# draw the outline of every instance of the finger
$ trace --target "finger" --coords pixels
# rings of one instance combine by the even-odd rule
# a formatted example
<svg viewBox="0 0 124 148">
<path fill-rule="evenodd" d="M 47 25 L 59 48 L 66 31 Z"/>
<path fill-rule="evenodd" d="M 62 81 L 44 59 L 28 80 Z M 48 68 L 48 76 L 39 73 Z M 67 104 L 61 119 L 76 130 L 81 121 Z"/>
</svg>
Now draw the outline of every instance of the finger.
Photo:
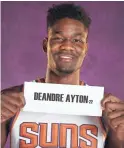
<svg viewBox="0 0 124 148">
<path fill-rule="evenodd" d="M 1 116 L 1 123 L 5 122 L 6 120 L 7 122 L 6 116 L 5 118 L 2 114 Z"/>
<path fill-rule="evenodd" d="M 120 124 L 116 129 L 117 136 L 120 141 L 123 141 L 124 139 L 124 124 Z"/>
<path fill-rule="evenodd" d="M 7 108 L 3 108 L 3 111 L 1 115 L 3 115 L 1 117 L 3 122 L 4 119 L 4 121 L 9 119 L 10 118 L 15 115 L 16 114 L 14 114 L 9 110 Z"/>
<path fill-rule="evenodd" d="M 21 106 L 19 107 L 23 107 L 26 103 L 25 102 L 24 94 L 25 93 L 22 92 L 18 93 L 18 95 L 15 94 L 15 96 L 19 99 L 17 100 L 19 105 Z M 13 94 L 13 96 L 14 96 L 14 95 Z"/>
<path fill-rule="evenodd" d="M 24 96 L 24 92 L 22 92 L 19 94 L 21 99 L 23 103 L 24 106 L 26 103 Z"/>
<path fill-rule="evenodd" d="M 119 103 L 118 103 L 109 102 L 105 103 L 105 111 L 109 112 L 117 110 L 121 110 L 119 111 L 124 110 L 124 103 L 123 102 Z"/>
<path fill-rule="evenodd" d="M 9 96 L 7 95 L 2 95 L 2 100 L 6 102 L 6 103 L 10 102 L 12 104 L 19 106 L 23 106 L 25 104 L 23 102 L 25 101 L 22 101 L 22 99 L 21 95 L 17 95 L 19 96 L 16 95 L 16 98 L 14 95 Z"/>
<path fill-rule="evenodd" d="M 11 117 L 6 117 L 4 115 L 1 115 L 1 123 L 5 122 L 10 119 Z M 13 116 L 12 116 L 13 117 Z"/>
<path fill-rule="evenodd" d="M 107 116 L 111 119 L 113 119 L 124 115 L 124 111 L 114 111 L 107 114 Z"/>
<path fill-rule="evenodd" d="M 12 96 L 16 97 L 20 97 L 18 96 L 23 92 L 16 92 L 10 91 L 6 91 L 1 94 L 3 95 Z"/>
<path fill-rule="evenodd" d="M 105 103 L 108 102 L 121 102 L 121 100 L 120 99 L 116 97 L 111 94 L 105 94 L 104 98 L 102 99 L 101 104 L 103 108 L 105 107 Z"/>
<path fill-rule="evenodd" d="M 16 102 L 17 104 L 15 105 L 20 105 L 20 107 L 25 107 L 23 106 L 27 103 L 25 103 L 24 93 L 22 92 L 19 93 L 15 94 L 17 93 L 13 94 L 13 98 L 15 95 Z M 17 98 L 17 99 L 16 100 L 16 98 Z"/>
<path fill-rule="evenodd" d="M 110 120 L 110 124 L 114 127 L 116 127 L 121 124 L 124 124 L 124 116 L 120 116 L 122 117 L 118 117 Z"/>
<path fill-rule="evenodd" d="M 16 98 L 23 97 L 24 95 L 24 93 L 22 92 L 17 92 L 19 93 L 13 92 L 15 93 L 8 94 Z"/>
<path fill-rule="evenodd" d="M 18 109 L 19 107 L 16 105 L 14 105 L 9 102 L 3 101 L 2 99 L 1 104 L 2 102 L 1 111 L 1 112 L 5 111 L 2 109 L 6 108 L 12 112 L 13 113 L 15 113 Z"/>
<path fill-rule="evenodd" d="M 5 117 L 6 118 L 8 118 L 14 115 L 11 111 L 6 108 L 2 109 L 4 110 L 1 115 Z"/>
</svg>

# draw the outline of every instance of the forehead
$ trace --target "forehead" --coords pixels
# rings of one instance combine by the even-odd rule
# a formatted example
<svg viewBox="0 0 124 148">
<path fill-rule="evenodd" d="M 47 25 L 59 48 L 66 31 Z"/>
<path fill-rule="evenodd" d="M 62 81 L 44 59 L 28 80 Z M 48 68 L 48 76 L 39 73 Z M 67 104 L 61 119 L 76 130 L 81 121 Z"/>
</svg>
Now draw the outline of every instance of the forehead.
<svg viewBox="0 0 124 148">
<path fill-rule="evenodd" d="M 51 34 L 61 33 L 66 35 L 66 34 L 70 35 L 78 33 L 83 34 L 88 32 L 88 31 L 83 24 L 83 23 L 80 22 L 80 21 L 68 18 L 63 18 L 65 19 L 62 19 L 56 22 L 53 26 L 48 29 L 48 33 Z"/>
</svg>

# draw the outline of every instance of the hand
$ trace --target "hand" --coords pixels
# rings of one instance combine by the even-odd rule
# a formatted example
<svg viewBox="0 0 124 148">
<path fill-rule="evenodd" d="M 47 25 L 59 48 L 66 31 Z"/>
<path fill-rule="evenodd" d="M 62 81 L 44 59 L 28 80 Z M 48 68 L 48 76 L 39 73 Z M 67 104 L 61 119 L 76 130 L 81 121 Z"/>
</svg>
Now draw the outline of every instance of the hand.
<svg viewBox="0 0 124 148">
<path fill-rule="evenodd" d="M 112 135 L 115 136 L 119 139 L 117 140 L 124 141 L 124 101 L 123 101 L 116 97 L 110 94 L 106 94 L 104 98 L 101 103 L 103 108 L 103 114 L 106 120 L 105 122 L 108 124 L 108 128 L 112 130 L 113 130 L 116 135 Z"/>
<path fill-rule="evenodd" d="M 23 107 L 24 107 L 25 103 L 24 97 L 23 96 L 23 92 L 17 91 L 19 88 L 19 87 L 15 89 L 15 87 L 8 89 L 2 91 L 1 94 L 1 122 L 2 122 L 6 121 L 12 117 Z"/>
</svg>

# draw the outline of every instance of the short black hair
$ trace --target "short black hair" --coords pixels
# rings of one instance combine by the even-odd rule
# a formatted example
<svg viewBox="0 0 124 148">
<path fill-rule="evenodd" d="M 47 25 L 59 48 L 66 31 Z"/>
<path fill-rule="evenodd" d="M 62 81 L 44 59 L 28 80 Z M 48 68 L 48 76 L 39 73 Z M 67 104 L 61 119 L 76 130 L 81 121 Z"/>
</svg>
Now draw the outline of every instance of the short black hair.
<svg viewBox="0 0 124 148">
<path fill-rule="evenodd" d="M 57 21 L 61 19 L 66 18 L 66 17 L 69 18 L 73 19 L 78 20 L 83 23 L 86 28 L 88 29 L 91 23 L 91 19 L 84 9 L 84 8 L 81 7 L 72 3 L 62 3 L 64 4 L 54 5 L 52 6 L 54 7 L 49 8 L 47 14 L 47 28 L 52 27 L 56 22 Z"/>
</svg>

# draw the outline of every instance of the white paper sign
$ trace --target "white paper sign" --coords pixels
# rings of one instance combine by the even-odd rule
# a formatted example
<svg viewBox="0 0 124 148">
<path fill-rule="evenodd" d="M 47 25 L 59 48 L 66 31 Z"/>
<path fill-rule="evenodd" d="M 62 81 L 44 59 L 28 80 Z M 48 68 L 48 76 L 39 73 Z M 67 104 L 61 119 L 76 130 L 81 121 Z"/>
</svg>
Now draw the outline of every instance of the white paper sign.
<svg viewBox="0 0 124 148">
<path fill-rule="evenodd" d="M 26 104 L 24 108 L 23 107 L 23 111 L 35 112 L 50 113 L 60 114 L 77 115 L 96 116 L 102 116 L 102 112 L 101 105 L 100 103 L 103 97 L 104 92 L 104 88 L 102 87 L 92 86 L 88 86 L 68 85 L 57 84 L 45 83 L 41 83 L 29 82 L 25 82 L 24 85 L 24 95 L 26 102 Z"/>
</svg>

